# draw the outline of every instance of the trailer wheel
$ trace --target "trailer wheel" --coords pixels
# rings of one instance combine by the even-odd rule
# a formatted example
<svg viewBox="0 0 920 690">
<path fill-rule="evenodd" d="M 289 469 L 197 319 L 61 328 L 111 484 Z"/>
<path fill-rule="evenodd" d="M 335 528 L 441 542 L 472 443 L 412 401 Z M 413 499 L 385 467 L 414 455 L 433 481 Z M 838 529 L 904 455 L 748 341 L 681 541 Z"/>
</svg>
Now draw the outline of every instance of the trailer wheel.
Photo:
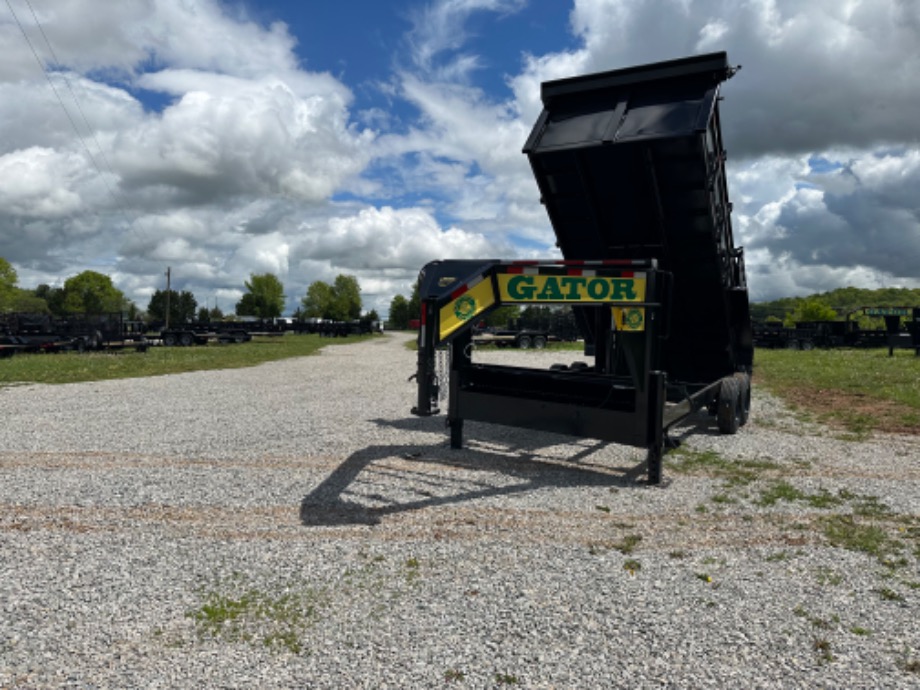
<svg viewBox="0 0 920 690">
<path fill-rule="evenodd" d="M 546 337 L 537 335 L 533 339 L 533 345 L 534 349 L 544 349 L 546 346 Z"/>
<path fill-rule="evenodd" d="M 176 345 L 176 337 L 174 333 L 167 333 L 162 335 L 162 339 L 163 345 L 171 347 Z"/>
<path fill-rule="evenodd" d="M 739 372 L 735 374 L 735 379 L 738 383 L 739 389 L 739 411 L 740 413 L 739 426 L 744 426 L 747 422 L 749 418 L 751 405 L 751 383 L 749 374 Z"/>
<path fill-rule="evenodd" d="M 530 349 L 532 342 L 531 337 L 527 335 L 522 335 L 517 339 L 517 344 L 520 349 Z"/>
<path fill-rule="evenodd" d="M 184 347 L 189 347 L 194 343 L 194 339 L 191 333 L 184 332 L 179 335 L 179 344 Z"/>
<path fill-rule="evenodd" d="M 718 402 L 717 423 L 719 431 L 724 434 L 731 435 L 736 433 L 740 425 L 741 408 L 740 399 L 740 387 L 738 381 L 733 377 L 727 377 L 721 380 Z"/>
</svg>

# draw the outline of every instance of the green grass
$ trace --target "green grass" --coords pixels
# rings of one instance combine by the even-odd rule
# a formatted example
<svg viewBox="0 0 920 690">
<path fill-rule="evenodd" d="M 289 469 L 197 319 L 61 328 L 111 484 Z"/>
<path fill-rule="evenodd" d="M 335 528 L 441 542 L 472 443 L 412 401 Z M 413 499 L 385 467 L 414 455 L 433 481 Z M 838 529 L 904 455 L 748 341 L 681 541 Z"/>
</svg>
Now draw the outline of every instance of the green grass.
<svg viewBox="0 0 920 690">
<path fill-rule="evenodd" d="M 319 619 L 319 609 L 324 606 L 328 597 L 324 590 L 286 588 L 281 591 L 266 591 L 252 587 L 240 590 L 238 578 L 231 581 L 220 583 L 216 588 L 201 592 L 203 602 L 198 608 L 188 611 L 185 615 L 194 620 L 199 637 L 217 639 L 226 642 L 242 642 L 274 649 L 283 649 L 299 655 L 304 649 L 302 641 L 306 632 Z"/>
<path fill-rule="evenodd" d="M 121 351 L 107 352 L 40 354 L 19 354 L 11 358 L 0 359 L 0 386 L 22 383 L 59 384 L 114 379 L 143 377 L 196 371 L 248 367 L 266 362 L 311 355 L 327 345 L 358 342 L 378 336 L 350 336 L 346 338 L 322 338 L 317 335 L 301 335 L 287 334 L 280 337 L 256 337 L 249 343 L 184 347 L 152 347 L 142 354 L 129 349 Z"/>
<path fill-rule="evenodd" d="M 749 485 L 769 471 L 778 471 L 782 467 L 777 463 L 766 460 L 742 460 L 725 458 L 714 451 L 696 451 L 686 447 L 679 447 L 669 453 L 670 463 L 670 469 L 681 474 L 710 476 L 724 481 L 726 488 Z M 731 497 L 724 496 L 718 502 L 730 501 Z"/>
<path fill-rule="evenodd" d="M 754 377 L 757 384 L 818 414 L 821 419 L 837 422 L 856 434 L 879 428 L 920 432 L 920 358 L 911 350 L 895 350 L 893 357 L 889 357 L 887 349 L 843 349 L 796 351 L 763 349 L 755 353 Z"/>
</svg>

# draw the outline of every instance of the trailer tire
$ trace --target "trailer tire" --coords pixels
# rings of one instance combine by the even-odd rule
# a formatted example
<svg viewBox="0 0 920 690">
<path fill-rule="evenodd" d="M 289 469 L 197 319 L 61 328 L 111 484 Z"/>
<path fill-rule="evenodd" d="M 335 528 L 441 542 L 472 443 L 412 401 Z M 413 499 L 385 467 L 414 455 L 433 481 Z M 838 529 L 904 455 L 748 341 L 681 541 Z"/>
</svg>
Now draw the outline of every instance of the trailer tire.
<svg viewBox="0 0 920 690">
<path fill-rule="evenodd" d="M 736 433 L 740 425 L 741 393 L 738 381 L 733 377 L 725 377 L 721 382 L 718 399 L 717 423 L 719 431 L 723 434 L 732 435 Z"/>
<path fill-rule="evenodd" d="M 530 349 L 532 344 L 531 336 L 525 335 L 521 335 L 517 340 L 517 345 L 519 349 Z"/>
<path fill-rule="evenodd" d="M 533 341 L 533 345 L 534 349 L 544 349 L 546 346 L 546 338 L 541 335 L 537 335 L 539 336 L 534 336 Z"/>
<path fill-rule="evenodd" d="M 166 333 L 162 335 L 162 342 L 164 346 L 172 347 L 176 345 L 176 337 L 174 333 Z"/>
<path fill-rule="evenodd" d="M 750 415 L 751 401 L 751 384 L 750 375 L 742 372 L 735 373 L 735 379 L 738 383 L 739 387 L 739 411 L 740 413 L 739 426 L 744 426 L 748 421 Z"/>
<path fill-rule="evenodd" d="M 194 344 L 194 339 L 192 333 L 184 332 L 179 335 L 179 344 L 184 347 L 188 347 Z"/>
</svg>

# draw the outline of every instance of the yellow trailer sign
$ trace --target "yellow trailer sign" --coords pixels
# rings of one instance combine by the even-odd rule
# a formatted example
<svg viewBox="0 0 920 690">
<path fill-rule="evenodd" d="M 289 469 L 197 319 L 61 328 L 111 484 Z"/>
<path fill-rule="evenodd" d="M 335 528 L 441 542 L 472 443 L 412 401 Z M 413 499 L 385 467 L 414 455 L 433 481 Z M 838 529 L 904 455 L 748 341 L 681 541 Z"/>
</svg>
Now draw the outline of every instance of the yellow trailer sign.
<svg viewBox="0 0 920 690">
<path fill-rule="evenodd" d="M 456 330 L 494 304 L 495 300 L 490 280 L 486 277 L 472 285 L 441 308 L 439 314 L 439 339 L 443 340 Z"/>
<path fill-rule="evenodd" d="M 611 277 L 576 275 L 502 274 L 498 274 L 499 299 L 503 302 L 545 302 L 578 303 L 641 302 L 645 300 L 646 282 L 644 273 L 626 277 Z"/>
</svg>

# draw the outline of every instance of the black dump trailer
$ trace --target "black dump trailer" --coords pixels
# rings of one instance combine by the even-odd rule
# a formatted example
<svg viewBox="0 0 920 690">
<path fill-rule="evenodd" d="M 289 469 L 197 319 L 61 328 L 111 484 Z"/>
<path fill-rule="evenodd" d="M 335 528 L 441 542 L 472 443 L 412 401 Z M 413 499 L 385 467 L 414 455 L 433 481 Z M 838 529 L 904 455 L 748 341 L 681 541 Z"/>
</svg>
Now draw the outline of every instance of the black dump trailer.
<svg viewBox="0 0 920 690">
<path fill-rule="evenodd" d="M 660 483 L 668 427 L 704 407 L 715 415 L 721 432 L 733 433 L 748 419 L 753 343 L 742 248 L 734 246 L 720 124 L 720 84 L 735 74 L 725 53 L 717 53 L 544 83 L 541 94 L 544 108 L 524 147 L 564 259 L 532 262 L 474 261 L 435 261 L 422 268 L 419 284 L 422 308 L 417 371 L 418 397 L 413 412 L 422 416 L 437 413 L 441 387 L 446 385 L 451 446 L 461 447 L 464 420 L 475 420 L 601 439 L 648 449 L 648 482 Z M 489 311 L 503 304 L 531 305 L 535 303 L 571 305 L 593 365 L 542 370 L 474 363 L 471 354 L 471 326 Z"/>
</svg>

